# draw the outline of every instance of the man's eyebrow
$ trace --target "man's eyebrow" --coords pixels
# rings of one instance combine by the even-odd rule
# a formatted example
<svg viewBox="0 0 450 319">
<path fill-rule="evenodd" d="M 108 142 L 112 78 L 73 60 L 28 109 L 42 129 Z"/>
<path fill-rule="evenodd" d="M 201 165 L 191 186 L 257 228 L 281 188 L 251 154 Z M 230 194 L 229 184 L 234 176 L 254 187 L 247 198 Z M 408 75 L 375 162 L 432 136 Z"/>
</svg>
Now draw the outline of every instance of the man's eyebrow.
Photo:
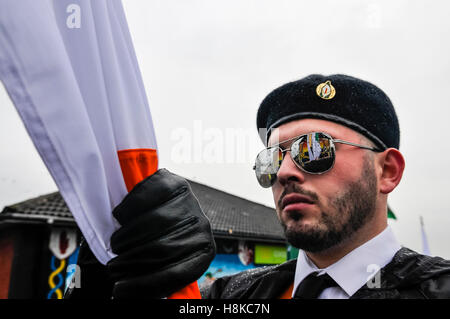
<svg viewBox="0 0 450 319">
<path fill-rule="evenodd" d="M 278 147 L 276 146 L 281 147 L 279 146 L 295 139 L 299 138 L 299 137 L 307 135 L 308 134 L 302 134 L 297 136 L 296 136 L 292 138 L 284 140 L 276 144 L 274 144 L 270 146 L 269 146 L 266 148 Z"/>
<path fill-rule="evenodd" d="M 282 147 L 282 145 L 288 142 L 303 136 L 306 136 L 311 133 L 323 133 L 329 135 L 332 139 L 336 140 L 340 140 L 338 139 L 336 139 L 332 134 L 323 132 L 318 132 L 312 131 L 314 132 L 308 132 L 310 133 L 303 134 L 293 137 L 289 139 L 284 140 L 276 144 L 269 146 L 265 147 L 268 148 L 277 147 L 277 146 L 283 149 L 286 147 Z"/>
</svg>

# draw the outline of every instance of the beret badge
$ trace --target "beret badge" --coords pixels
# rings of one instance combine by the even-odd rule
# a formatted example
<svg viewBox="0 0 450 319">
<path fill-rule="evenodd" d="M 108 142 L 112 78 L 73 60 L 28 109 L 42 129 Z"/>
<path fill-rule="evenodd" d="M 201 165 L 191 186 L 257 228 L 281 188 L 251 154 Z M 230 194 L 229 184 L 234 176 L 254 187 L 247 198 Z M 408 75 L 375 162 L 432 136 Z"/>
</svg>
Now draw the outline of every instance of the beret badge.
<svg viewBox="0 0 450 319">
<path fill-rule="evenodd" d="M 332 85 L 330 80 L 320 84 L 316 87 L 316 94 L 323 99 L 327 100 L 331 99 L 335 96 L 336 92 L 335 88 Z"/>
</svg>

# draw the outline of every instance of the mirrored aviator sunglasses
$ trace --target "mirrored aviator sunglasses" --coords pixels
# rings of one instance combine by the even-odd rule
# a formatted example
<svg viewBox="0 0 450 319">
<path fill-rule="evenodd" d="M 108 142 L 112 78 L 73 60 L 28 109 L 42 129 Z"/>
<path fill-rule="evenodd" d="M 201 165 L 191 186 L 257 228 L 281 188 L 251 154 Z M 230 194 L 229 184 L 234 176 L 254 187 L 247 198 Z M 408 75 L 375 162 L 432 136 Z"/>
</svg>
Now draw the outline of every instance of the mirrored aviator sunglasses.
<svg viewBox="0 0 450 319">
<path fill-rule="evenodd" d="M 326 133 L 318 132 L 314 132 L 296 137 L 282 142 L 274 146 L 265 149 L 258 154 L 256 158 L 254 168 L 257 180 L 262 187 L 267 188 L 272 186 L 275 182 L 277 178 L 277 174 L 286 152 L 290 151 L 291 158 L 298 168 L 307 173 L 314 174 L 322 174 L 328 171 L 333 167 L 335 160 L 335 143 L 340 143 L 354 146 L 378 152 L 382 150 L 333 138 Z M 290 149 L 282 149 L 279 145 L 293 140 Z"/>
</svg>

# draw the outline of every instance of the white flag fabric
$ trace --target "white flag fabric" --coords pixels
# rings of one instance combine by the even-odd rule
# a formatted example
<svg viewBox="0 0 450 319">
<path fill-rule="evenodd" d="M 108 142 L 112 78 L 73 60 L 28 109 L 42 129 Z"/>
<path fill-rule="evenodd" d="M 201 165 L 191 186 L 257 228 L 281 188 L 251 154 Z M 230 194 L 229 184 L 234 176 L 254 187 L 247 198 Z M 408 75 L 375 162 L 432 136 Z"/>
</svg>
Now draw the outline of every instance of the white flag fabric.
<svg viewBox="0 0 450 319">
<path fill-rule="evenodd" d="M 140 157 L 133 160 L 148 165 L 147 153 L 154 161 L 156 157 L 156 141 L 149 108 L 123 8 L 120 0 L 0 0 L 0 77 L 40 155 L 45 163 L 90 247 L 100 262 L 105 263 L 114 256 L 109 247 L 110 236 L 119 226 L 111 214 L 112 210 L 123 198 L 132 185 L 125 185 L 123 173 L 128 150 L 138 150 Z M 123 156 L 119 162 L 120 151 Z"/>
</svg>

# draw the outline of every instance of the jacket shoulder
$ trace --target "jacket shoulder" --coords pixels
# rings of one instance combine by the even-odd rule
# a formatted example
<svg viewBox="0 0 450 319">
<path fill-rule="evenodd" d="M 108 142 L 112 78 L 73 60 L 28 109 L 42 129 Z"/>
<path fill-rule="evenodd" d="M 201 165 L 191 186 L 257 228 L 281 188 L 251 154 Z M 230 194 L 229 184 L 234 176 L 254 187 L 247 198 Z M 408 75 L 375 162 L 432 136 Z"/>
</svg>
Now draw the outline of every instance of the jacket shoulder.
<svg viewBox="0 0 450 319">
<path fill-rule="evenodd" d="M 402 248 L 394 258 L 393 262 L 391 263 L 391 267 L 388 266 L 385 268 L 391 270 L 394 275 L 400 280 L 400 286 L 402 282 L 407 284 L 410 283 L 417 283 L 433 279 L 434 280 L 445 280 L 450 274 L 450 260 L 446 260 L 440 257 L 423 255 L 407 248 Z"/>
<path fill-rule="evenodd" d="M 205 285 L 200 287 L 202 298 L 207 299 L 237 299 L 242 298 L 246 291 L 246 288 L 254 282 L 275 268 L 274 266 L 265 266 L 252 269 L 246 270 L 234 275 L 221 277 L 216 280 L 208 286 Z"/>
<path fill-rule="evenodd" d="M 355 299 L 364 298 L 394 298 L 407 299 L 411 298 L 418 299 L 450 298 L 450 261 L 439 257 L 433 257 L 420 254 L 406 247 L 402 247 L 395 255 L 390 263 L 381 269 L 379 276 L 381 282 L 379 287 L 370 287 L 366 284 L 358 290 L 351 298 Z"/>
<path fill-rule="evenodd" d="M 427 298 L 431 299 L 438 298 L 450 298 L 450 261 L 439 257 L 434 257 L 420 254 L 403 246 L 396 254 L 391 262 L 382 269 L 380 274 L 381 282 L 381 287 L 377 288 L 369 288 L 364 286 L 355 294 L 354 298 Z"/>
<path fill-rule="evenodd" d="M 291 271 L 295 271 L 296 260 L 290 260 L 282 264 L 273 266 L 265 266 L 247 270 L 234 275 L 218 278 L 215 282 L 208 286 L 202 286 L 200 289 L 202 298 L 209 299 L 237 299 L 248 298 L 250 294 L 258 283 L 264 278 L 274 275 L 281 272 Z"/>
<path fill-rule="evenodd" d="M 449 273 L 443 274 L 439 276 L 425 280 L 420 284 L 420 290 L 423 296 L 428 299 L 450 299 L 450 271 Z"/>
<path fill-rule="evenodd" d="M 430 263 L 429 267 L 423 272 L 422 276 L 422 281 L 419 288 L 421 292 L 425 298 L 436 299 L 450 299 L 450 261 L 443 259 L 439 257 L 430 257 Z"/>
</svg>

